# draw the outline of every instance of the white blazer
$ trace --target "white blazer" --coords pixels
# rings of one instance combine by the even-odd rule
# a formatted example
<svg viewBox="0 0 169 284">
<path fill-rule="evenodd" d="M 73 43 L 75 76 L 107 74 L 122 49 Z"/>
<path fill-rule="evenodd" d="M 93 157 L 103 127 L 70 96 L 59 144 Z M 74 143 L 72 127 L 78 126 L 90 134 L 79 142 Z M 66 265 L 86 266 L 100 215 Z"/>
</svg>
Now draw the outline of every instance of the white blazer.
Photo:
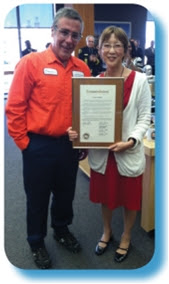
<svg viewBox="0 0 169 284">
<path fill-rule="evenodd" d="M 145 156 L 144 152 L 143 139 L 146 132 L 150 124 L 151 116 L 151 93 L 149 85 L 146 76 L 140 72 L 136 72 L 135 78 L 133 84 L 129 101 L 126 107 L 123 112 L 122 133 L 122 141 L 127 141 L 131 137 L 136 138 L 136 144 L 131 148 L 125 151 L 117 153 L 114 153 L 119 173 L 123 176 L 136 177 L 140 175 L 144 172 L 145 166 Z M 109 150 L 105 149 L 90 149 L 88 155 L 89 164 L 92 169 L 97 172 L 104 174 L 106 169 L 107 162 Z"/>
</svg>

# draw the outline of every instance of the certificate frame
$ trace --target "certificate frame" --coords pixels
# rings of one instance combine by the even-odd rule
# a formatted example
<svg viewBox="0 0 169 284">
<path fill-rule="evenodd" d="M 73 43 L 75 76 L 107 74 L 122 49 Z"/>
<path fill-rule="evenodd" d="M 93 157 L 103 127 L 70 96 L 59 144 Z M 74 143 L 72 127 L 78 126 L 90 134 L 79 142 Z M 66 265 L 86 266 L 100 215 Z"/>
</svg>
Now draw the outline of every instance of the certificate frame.
<svg viewBox="0 0 169 284">
<path fill-rule="evenodd" d="M 73 141 L 73 148 L 107 148 L 111 145 L 119 141 L 121 141 L 122 137 L 122 128 L 123 106 L 124 82 L 124 77 L 73 77 L 72 80 L 72 129 L 77 131 L 79 137 Z M 114 113 L 111 114 L 114 118 L 114 127 L 110 136 L 115 137 L 109 141 L 100 141 L 97 139 L 94 141 L 87 140 L 85 141 L 81 139 L 81 126 L 80 128 L 82 118 L 81 111 L 82 106 L 80 101 L 83 92 L 84 94 L 83 88 L 92 86 L 92 84 L 94 88 L 96 87 L 103 89 L 110 86 L 110 93 L 113 85 L 115 92 L 112 93 L 112 98 L 114 93 L 115 99 Z M 104 90 L 102 95 L 104 95 Z M 100 120 L 101 122 L 101 117 Z"/>
</svg>

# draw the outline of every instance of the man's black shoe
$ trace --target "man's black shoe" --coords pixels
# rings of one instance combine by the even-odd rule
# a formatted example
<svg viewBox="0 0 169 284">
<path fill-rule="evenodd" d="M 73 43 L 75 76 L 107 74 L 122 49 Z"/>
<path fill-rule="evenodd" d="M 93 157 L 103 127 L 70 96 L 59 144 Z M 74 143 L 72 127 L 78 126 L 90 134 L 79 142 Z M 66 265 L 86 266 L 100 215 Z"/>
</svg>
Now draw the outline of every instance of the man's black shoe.
<svg viewBox="0 0 169 284">
<path fill-rule="evenodd" d="M 46 246 L 42 246 L 42 247 L 36 249 L 32 249 L 32 253 L 34 261 L 38 268 L 43 269 L 47 269 L 51 267 L 51 261 L 48 253 L 45 247 Z"/>
<path fill-rule="evenodd" d="M 58 241 L 58 242 L 64 246 L 70 251 L 74 253 L 76 253 L 80 251 L 81 249 L 81 247 L 79 243 L 73 235 L 68 229 L 67 227 L 62 227 L 64 228 L 59 228 L 59 230 L 55 231 L 54 232 L 53 237 L 54 235 L 54 239 Z"/>
</svg>

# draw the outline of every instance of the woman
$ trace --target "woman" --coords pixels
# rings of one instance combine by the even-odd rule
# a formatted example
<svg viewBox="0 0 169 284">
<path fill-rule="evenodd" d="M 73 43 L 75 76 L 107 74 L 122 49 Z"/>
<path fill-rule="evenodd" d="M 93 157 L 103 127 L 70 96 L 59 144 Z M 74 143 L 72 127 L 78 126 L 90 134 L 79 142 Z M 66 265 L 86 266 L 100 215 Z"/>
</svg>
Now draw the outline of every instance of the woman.
<svg viewBox="0 0 169 284">
<path fill-rule="evenodd" d="M 143 138 L 149 126 L 150 122 L 151 96 L 150 89 L 145 75 L 127 68 L 123 66 L 123 61 L 128 49 L 128 39 L 125 33 L 121 28 L 110 26 L 103 31 L 99 40 L 99 51 L 101 56 L 107 67 L 106 71 L 98 76 L 101 77 L 124 77 L 124 105 L 122 131 L 122 140 L 110 146 L 109 149 L 90 149 L 88 155 L 91 170 L 90 189 L 90 201 L 102 204 L 103 228 L 103 234 L 99 242 L 96 247 L 95 251 L 97 255 L 103 254 L 106 250 L 113 234 L 111 226 L 112 216 L 113 209 L 123 206 L 124 210 L 124 227 L 119 246 L 116 251 L 115 256 L 115 261 L 120 262 L 127 258 L 131 240 L 131 232 L 136 219 L 137 211 L 141 209 L 142 183 L 142 177 L 145 166 L 145 159 L 143 143 Z M 70 128 L 68 130 L 69 137 L 71 141 L 77 138 L 78 133 Z"/>
</svg>

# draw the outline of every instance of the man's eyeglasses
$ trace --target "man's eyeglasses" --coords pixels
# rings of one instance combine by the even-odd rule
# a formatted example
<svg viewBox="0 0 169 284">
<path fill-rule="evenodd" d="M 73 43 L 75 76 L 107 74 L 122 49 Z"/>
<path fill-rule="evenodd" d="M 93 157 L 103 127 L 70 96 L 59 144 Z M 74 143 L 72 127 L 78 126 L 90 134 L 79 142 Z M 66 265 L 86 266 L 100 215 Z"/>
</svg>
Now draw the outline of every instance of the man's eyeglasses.
<svg viewBox="0 0 169 284">
<path fill-rule="evenodd" d="M 59 29 L 56 25 L 55 28 L 54 26 L 55 30 L 57 30 L 62 38 L 65 39 L 69 37 L 69 35 L 71 36 L 72 40 L 76 42 L 78 41 L 83 37 L 80 33 L 72 32 L 66 29 Z"/>
<path fill-rule="evenodd" d="M 103 45 L 103 49 L 106 50 L 110 50 L 112 48 L 115 50 L 119 50 L 124 47 L 123 45 L 119 43 L 113 44 L 112 45 L 108 43 L 104 43 Z"/>
</svg>

